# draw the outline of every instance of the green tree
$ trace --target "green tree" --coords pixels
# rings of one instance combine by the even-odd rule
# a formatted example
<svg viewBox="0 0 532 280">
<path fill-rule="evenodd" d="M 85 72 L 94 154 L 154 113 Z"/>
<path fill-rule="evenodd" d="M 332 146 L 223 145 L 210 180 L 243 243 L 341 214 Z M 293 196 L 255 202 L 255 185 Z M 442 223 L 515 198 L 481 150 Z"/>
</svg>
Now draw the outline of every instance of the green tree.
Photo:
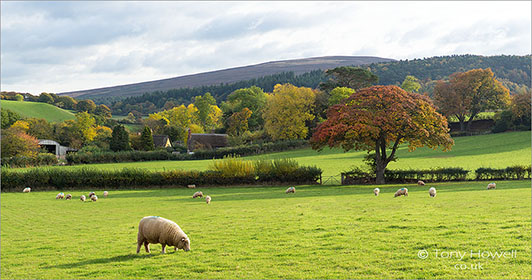
<svg viewBox="0 0 532 280">
<path fill-rule="evenodd" d="M 100 105 L 99 105 L 95 108 L 94 113 L 96 115 L 101 116 L 108 119 L 112 117 L 111 110 L 110 108 L 103 104 L 102 104 Z"/>
<path fill-rule="evenodd" d="M 206 129 L 207 127 L 207 123 L 208 117 L 211 113 L 213 109 L 211 105 L 216 105 L 216 101 L 209 92 L 208 92 L 201 96 L 196 96 L 195 99 L 194 104 L 195 106 L 198 110 L 197 114 L 203 128 Z"/>
<path fill-rule="evenodd" d="M 76 107 L 77 101 L 73 98 L 69 96 L 58 96 L 55 100 L 55 102 L 57 106 L 65 109 L 74 110 Z"/>
<path fill-rule="evenodd" d="M 25 120 L 28 124 L 28 129 L 27 133 L 32 136 L 37 138 L 38 139 L 53 139 L 53 128 L 51 124 L 49 122 L 44 119 L 32 118 L 30 118 Z"/>
<path fill-rule="evenodd" d="M 51 94 L 43 92 L 44 93 L 41 93 L 38 99 L 39 102 L 45 103 L 52 104 L 54 103 L 54 99 Z"/>
<path fill-rule="evenodd" d="M 239 136 L 243 134 L 244 132 L 248 131 L 248 121 L 252 114 L 252 111 L 247 108 L 245 108 L 241 110 L 243 111 L 237 112 L 232 114 L 228 121 L 229 123 L 229 127 L 227 131 L 228 134 L 234 136 Z"/>
<path fill-rule="evenodd" d="M 418 92 L 421 87 L 421 85 L 416 77 L 411 75 L 407 75 L 404 80 L 401 86 L 401 88 L 409 92 L 413 92 L 418 93 Z"/>
<path fill-rule="evenodd" d="M 82 100 L 78 102 L 76 106 L 76 110 L 80 112 L 86 112 L 91 113 L 96 109 L 96 105 L 92 100 L 88 99 L 86 100 Z"/>
<path fill-rule="evenodd" d="M 154 145 L 152 133 L 151 129 L 149 127 L 145 126 L 142 132 L 141 137 L 141 144 L 142 150 L 147 151 L 154 150 Z"/>
<path fill-rule="evenodd" d="M 1 128 L 3 129 L 7 128 L 13 124 L 17 121 L 22 119 L 22 117 L 18 114 L 8 109 L 1 109 Z"/>
<path fill-rule="evenodd" d="M 352 95 L 355 91 L 353 89 L 345 87 L 338 87 L 331 90 L 330 95 L 328 99 L 328 102 L 329 106 L 335 105 L 340 103 L 342 100 L 347 98 Z"/>
<path fill-rule="evenodd" d="M 333 89 L 337 87 L 347 87 L 356 90 L 367 87 L 377 83 L 379 79 L 377 75 L 374 74 L 368 70 L 361 68 L 349 66 L 342 66 L 327 70 L 326 74 L 329 78 L 329 80 L 319 85 L 320 89 L 329 92 Z"/>
<path fill-rule="evenodd" d="M 24 101 L 24 97 L 20 94 L 16 94 L 15 97 L 15 101 L 20 101 L 18 102 Z"/>
<path fill-rule="evenodd" d="M 248 121 L 248 125 L 250 130 L 254 130 L 259 129 L 263 126 L 264 122 L 262 115 L 263 110 L 266 103 L 266 95 L 262 89 L 253 85 L 252 87 L 239 89 L 233 92 L 227 97 L 227 101 L 221 104 L 222 110 L 227 119 L 233 114 L 242 111 L 245 107 L 252 111 L 252 114 Z"/>
<path fill-rule="evenodd" d="M 116 152 L 119 151 L 127 151 L 131 150 L 130 142 L 129 139 L 129 135 L 128 133 L 123 125 L 118 125 L 113 128 L 110 144 L 110 149 Z"/>
</svg>

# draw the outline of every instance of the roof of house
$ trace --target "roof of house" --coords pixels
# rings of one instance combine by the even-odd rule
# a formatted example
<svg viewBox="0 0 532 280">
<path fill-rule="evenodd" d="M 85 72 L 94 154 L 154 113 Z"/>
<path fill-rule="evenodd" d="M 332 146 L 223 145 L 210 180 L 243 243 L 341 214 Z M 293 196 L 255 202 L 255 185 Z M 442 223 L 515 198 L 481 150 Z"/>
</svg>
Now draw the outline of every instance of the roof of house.
<svg viewBox="0 0 532 280">
<path fill-rule="evenodd" d="M 199 146 L 202 146 L 209 149 L 221 147 L 225 147 L 228 145 L 227 140 L 227 134 L 210 134 L 190 133 L 190 139 L 188 140 L 189 150 L 193 150 Z"/>
<path fill-rule="evenodd" d="M 169 140 L 169 137 L 166 135 L 153 135 L 153 141 L 155 146 L 158 147 L 165 147 Z"/>
</svg>

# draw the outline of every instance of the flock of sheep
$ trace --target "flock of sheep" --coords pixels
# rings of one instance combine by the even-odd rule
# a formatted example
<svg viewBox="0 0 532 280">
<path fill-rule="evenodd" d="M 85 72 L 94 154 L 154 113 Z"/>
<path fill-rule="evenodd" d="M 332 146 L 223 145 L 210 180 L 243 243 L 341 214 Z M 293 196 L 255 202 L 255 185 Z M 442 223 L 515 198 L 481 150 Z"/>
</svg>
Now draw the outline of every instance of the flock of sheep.
<svg viewBox="0 0 532 280">
<path fill-rule="evenodd" d="M 137 248 L 136 253 L 139 253 L 142 245 L 144 245 L 146 252 L 150 253 L 149 243 L 162 244 L 162 253 L 166 253 L 166 246 L 174 247 L 174 251 L 181 249 L 185 251 L 190 251 L 190 240 L 181 228 L 173 221 L 157 216 L 148 216 L 141 219 L 138 230 L 137 241 Z M 403 196 L 408 196 L 408 188 L 401 188 L 395 192 L 394 197 Z M 56 199 L 64 199 L 69 200 L 73 197 L 70 193 L 65 196 L 62 192 L 56 195 Z M 432 186 L 429 190 L 430 197 L 436 197 L 436 189 Z M 193 194 L 192 198 L 205 197 L 201 191 L 198 191 Z M 93 201 L 97 201 L 97 195 L 92 191 L 88 196 Z M 285 192 L 286 194 L 295 193 L 295 187 L 289 187 Z M 489 183 L 487 187 L 488 190 L 497 188 L 495 183 Z M 373 191 L 376 197 L 380 192 L 380 188 L 375 188 Z M 206 203 L 210 204 L 211 200 L 211 196 L 205 196 Z M 28 193 L 32 190 L 28 187 L 23 190 L 24 193 Z M 86 198 L 85 195 L 81 195 L 80 200 L 85 202 Z M 426 184 L 422 181 L 418 181 L 418 185 L 424 186 Z M 104 197 L 108 197 L 108 191 L 103 192 Z M 195 188 L 195 185 L 189 185 L 188 188 Z"/>
</svg>

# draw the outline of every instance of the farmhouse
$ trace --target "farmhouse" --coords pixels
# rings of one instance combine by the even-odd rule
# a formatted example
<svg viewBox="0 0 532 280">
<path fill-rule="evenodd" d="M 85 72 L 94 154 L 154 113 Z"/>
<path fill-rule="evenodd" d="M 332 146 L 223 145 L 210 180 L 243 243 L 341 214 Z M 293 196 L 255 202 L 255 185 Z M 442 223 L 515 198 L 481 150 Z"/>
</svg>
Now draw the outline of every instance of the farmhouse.
<svg viewBox="0 0 532 280">
<path fill-rule="evenodd" d="M 172 146 L 169 138 L 167 135 L 153 135 L 153 141 L 156 148 L 160 148 L 161 147 L 163 148 L 170 147 Z"/>
<path fill-rule="evenodd" d="M 196 133 L 189 133 L 187 144 L 188 151 L 192 151 L 198 149 L 215 149 L 227 146 L 227 134 L 218 134 L 212 133 L 208 134 Z"/>
<path fill-rule="evenodd" d="M 75 152 L 78 150 L 72 148 L 60 145 L 58 142 L 51 140 L 44 139 L 40 139 L 39 138 L 38 143 L 41 148 L 45 149 L 50 153 L 54 154 L 58 157 L 64 157 L 67 153 L 71 152 Z"/>
</svg>

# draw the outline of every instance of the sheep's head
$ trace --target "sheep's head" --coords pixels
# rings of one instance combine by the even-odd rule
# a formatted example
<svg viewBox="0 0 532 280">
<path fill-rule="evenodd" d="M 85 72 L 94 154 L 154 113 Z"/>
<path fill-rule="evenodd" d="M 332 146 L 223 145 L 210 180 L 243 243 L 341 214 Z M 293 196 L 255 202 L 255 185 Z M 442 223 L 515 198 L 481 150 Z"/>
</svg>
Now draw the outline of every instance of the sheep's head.
<svg viewBox="0 0 532 280">
<path fill-rule="evenodd" d="M 188 237 L 182 237 L 178 242 L 178 246 L 176 246 L 180 249 L 183 249 L 185 251 L 190 251 L 190 241 Z"/>
</svg>

